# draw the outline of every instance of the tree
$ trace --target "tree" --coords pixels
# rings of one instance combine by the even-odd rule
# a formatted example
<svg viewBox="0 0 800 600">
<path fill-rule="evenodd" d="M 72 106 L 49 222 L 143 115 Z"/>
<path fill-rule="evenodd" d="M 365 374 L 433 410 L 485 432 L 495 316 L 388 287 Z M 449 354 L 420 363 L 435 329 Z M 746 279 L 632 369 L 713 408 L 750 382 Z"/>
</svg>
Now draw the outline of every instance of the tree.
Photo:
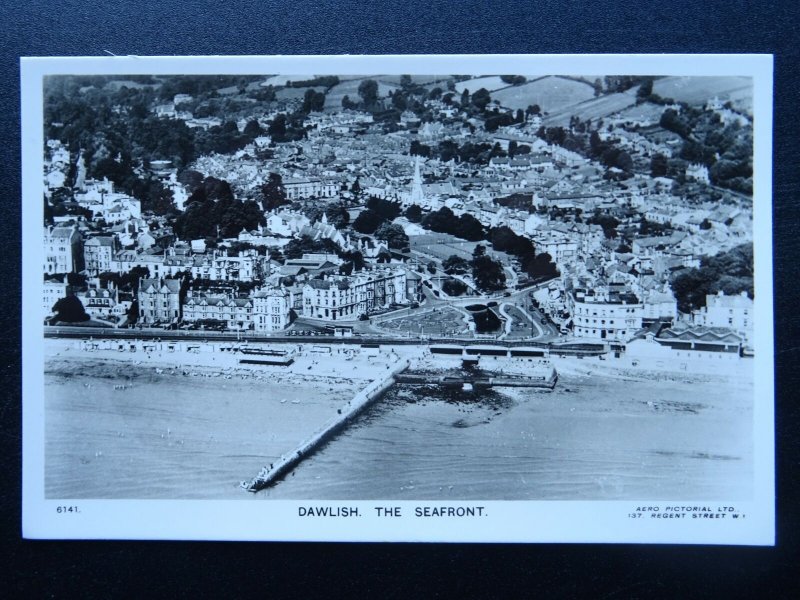
<svg viewBox="0 0 800 600">
<path fill-rule="evenodd" d="M 253 139 L 262 135 L 263 134 L 263 130 L 257 120 L 250 120 L 246 125 L 243 132 L 245 135 Z"/>
<path fill-rule="evenodd" d="M 651 159 L 651 177 L 664 177 L 667 175 L 668 167 L 668 161 L 667 157 L 661 154 L 655 154 Z"/>
<path fill-rule="evenodd" d="M 366 79 L 361 82 L 358 88 L 358 93 L 367 109 L 374 107 L 378 98 L 378 86 L 377 82 L 371 79 Z"/>
<path fill-rule="evenodd" d="M 350 98 L 349 95 L 345 95 L 342 99 L 342 108 L 346 110 L 351 110 L 357 108 L 357 103 L 353 102 Z"/>
<path fill-rule="evenodd" d="M 491 97 L 489 92 L 485 88 L 481 88 L 473 94 L 471 100 L 473 105 L 482 111 L 485 110 L 488 105 L 491 101 Z"/>
<path fill-rule="evenodd" d="M 596 78 L 593 84 L 594 93 L 595 97 L 599 96 L 602 94 L 603 90 L 603 85 L 601 80 L 602 79 Z"/>
<path fill-rule="evenodd" d="M 443 291 L 450 296 L 460 296 L 464 294 L 468 289 L 466 285 L 462 281 L 455 279 L 448 279 L 443 283 L 442 288 Z"/>
<path fill-rule="evenodd" d="M 484 292 L 492 292 L 504 289 L 506 278 L 501 263 L 484 254 L 475 257 L 472 261 L 472 275 L 478 289 Z"/>
<path fill-rule="evenodd" d="M 450 275 L 467 273 L 470 268 L 470 263 L 465 259 L 457 255 L 452 255 L 442 262 L 442 266 L 445 272 Z"/>
<path fill-rule="evenodd" d="M 353 229 L 360 233 L 367 234 L 373 234 L 386 220 L 374 210 L 368 208 L 359 213 L 359 214 L 353 223 Z"/>
<path fill-rule="evenodd" d="M 313 112 L 319 112 L 323 110 L 325 102 L 325 93 L 321 92 L 318 92 L 312 88 L 308 88 L 305 93 L 302 108 L 301 110 L 306 113 Z"/>
<path fill-rule="evenodd" d="M 337 229 L 341 229 L 349 224 L 349 213 L 344 205 L 339 203 L 328 206 L 325 212 L 328 222 L 336 227 Z"/>
<path fill-rule="evenodd" d="M 276 140 L 283 140 L 286 135 L 287 128 L 286 127 L 287 120 L 285 115 L 282 113 L 276 116 L 270 124 L 268 128 L 268 132 L 271 137 Z"/>
<path fill-rule="evenodd" d="M 432 261 L 427 264 L 427 271 L 431 274 L 435 274 L 437 270 L 435 262 Z"/>
<path fill-rule="evenodd" d="M 420 207 L 416 204 L 412 204 L 407 208 L 405 212 L 405 216 L 410 222 L 417 223 L 421 222 L 422 216 L 422 211 Z"/>
<path fill-rule="evenodd" d="M 265 212 L 269 212 L 279 207 L 290 203 L 287 198 L 285 188 L 282 181 L 282 177 L 280 174 L 271 172 L 268 177 L 268 181 L 263 185 L 261 189 L 263 197 L 262 205 Z"/>
<path fill-rule="evenodd" d="M 470 99 L 470 95 L 468 90 L 465 88 L 462 93 L 461 97 L 460 102 L 462 108 L 466 107 L 469 103 Z"/>
<path fill-rule="evenodd" d="M 402 249 L 408 247 L 409 239 L 400 225 L 389 223 L 385 221 L 378 227 L 375 233 L 375 238 L 386 241 L 389 247 L 395 249 Z"/>
<path fill-rule="evenodd" d="M 55 304 L 52 309 L 55 314 L 55 320 L 68 323 L 83 322 L 87 321 L 91 318 L 85 311 L 84 307 L 79 298 L 73 295 L 70 295 L 58 300 Z"/>
<path fill-rule="evenodd" d="M 653 79 L 645 79 L 641 84 L 637 92 L 637 103 L 641 103 L 647 101 L 653 92 Z"/>
</svg>

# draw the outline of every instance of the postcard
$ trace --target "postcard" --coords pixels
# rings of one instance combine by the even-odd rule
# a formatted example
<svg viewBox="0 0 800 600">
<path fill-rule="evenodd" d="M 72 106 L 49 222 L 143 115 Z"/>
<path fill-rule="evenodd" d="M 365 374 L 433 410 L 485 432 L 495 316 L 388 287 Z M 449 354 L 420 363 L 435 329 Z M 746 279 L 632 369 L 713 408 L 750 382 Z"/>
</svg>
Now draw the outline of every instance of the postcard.
<svg viewBox="0 0 800 600">
<path fill-rule="evenodd" d="M 407 56 L 88 57 L 22 59 L 23 223 L 23 535 L 28 538 L 737 544 L 774 545 L 774 422 L 771 211 L 772 59 L 770 55 L 415 55 Z"/>
</svg>

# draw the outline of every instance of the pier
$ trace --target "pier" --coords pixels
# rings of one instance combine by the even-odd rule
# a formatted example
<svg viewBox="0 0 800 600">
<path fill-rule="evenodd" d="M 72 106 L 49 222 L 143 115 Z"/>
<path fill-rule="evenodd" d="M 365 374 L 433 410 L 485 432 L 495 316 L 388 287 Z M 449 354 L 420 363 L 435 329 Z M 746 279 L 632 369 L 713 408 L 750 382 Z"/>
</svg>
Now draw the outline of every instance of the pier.
<svg viewBox="0 0 800 600">
<path fill-rule="evenodd" d="M 484 389 L 494 387 L 520 387 L 554 389 L 558 378 L 554 368 L 548 376 L 515 376 L 509 375 L 499 376 L 477 375 L 449 375 L 435 376 L 423 374 L 412 374 L 408 373 L 398 374 L 395 378 L 397 383 L 416 385 L 439 385 L 445 387 L 461 388 L 468 384 L 476 389 Z"/>
<path fill-rule="evenodd" d="M 400 357 L 396 362 L 387 366 L 385 374 L 373 381 L 351 399 L 345 407 L 339 410 L 339 414 L 310 437 L 304 441 L 291 453 L 282 455 L 277 461 L 265 467 L 250 481 L 242 481 L 240 486 L 248 491 L 255 493 L 270 486 L 290 472 L 303 460 L 313 454 L 339 432 L 360 413 L 378 399 L 390 386 L 394 384 L 398 375 L 409 367 L 409 360 Z"/>
</svg>

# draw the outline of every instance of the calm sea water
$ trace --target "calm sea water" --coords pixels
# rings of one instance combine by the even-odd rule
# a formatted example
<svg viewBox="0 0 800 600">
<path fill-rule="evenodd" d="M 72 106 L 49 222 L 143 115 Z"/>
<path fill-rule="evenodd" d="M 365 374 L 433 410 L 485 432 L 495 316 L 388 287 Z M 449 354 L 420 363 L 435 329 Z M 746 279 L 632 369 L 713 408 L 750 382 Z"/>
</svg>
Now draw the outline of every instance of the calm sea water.
<svg viewBox="0 0 800 600">
<path fill-rule="evenodd" d="M 752 386 L 625 381 L 596 378 L 563 377 L 554 392 L 519 390 L 457 395 L 433 389 L 396 386 L 354 426 L 300 466 L 290 478 L 263 493 L 263 498 L 398 499 L 505 499 L 578 500 L 648 499 L 748 499 L 752 492 Z"/>
<path fill-rule="evenodd" d="M 672 499 L 746 499 L 752 494 L 752 384 L 726 381 L 631 381 L 601 377 L 562 376 L 554 392 L 520 389 L 467 393 L 397 384 L 356 422 L 274 487 L 252 496 L 236 486 L 323 424 L 354 391 L 353 387 L 203 380 L 164 375 L 132 377 L 133 385 L 123 393 L 112 388 L 120 380 L 98 377 L 96 368 L 90 375 L 46 375 L 46 492 L 51 498 L 375 499 L 540 499 L 551 500 Z"/>
</svg>

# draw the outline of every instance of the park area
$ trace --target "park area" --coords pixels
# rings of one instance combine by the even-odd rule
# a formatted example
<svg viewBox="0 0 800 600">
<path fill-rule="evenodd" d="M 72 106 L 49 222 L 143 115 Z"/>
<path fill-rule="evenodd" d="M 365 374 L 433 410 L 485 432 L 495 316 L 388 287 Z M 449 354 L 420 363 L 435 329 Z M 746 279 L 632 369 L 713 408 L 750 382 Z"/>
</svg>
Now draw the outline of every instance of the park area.
<svg viewBox="0 0 800 600">
<path fill-rule="evenodd" d="M 378 326 L 386 330 L 402 333 L 408 332 L 412 335 L 441 336 L 462 335 L 470 332 L 466 322 L 468 317 L 459 311 L 449 307 L 436 308 L 431 311 L 404 316 L 382 322 Z"/>
<path fill-rule="evenodd" d="M 486 243 L 466 241 L 446 233 L 425 233 L 427 234 L 409 236 L 410 251 L 419 253 L 432 259 L 442 261 L 454 255 L 469 261 L 473 258 L 475 247 L 480 244 L 485 246 L 488 255 L 506 265 L 511 264 L 511 259 L 505 252 L 496 252 Z"/>
</svg>

